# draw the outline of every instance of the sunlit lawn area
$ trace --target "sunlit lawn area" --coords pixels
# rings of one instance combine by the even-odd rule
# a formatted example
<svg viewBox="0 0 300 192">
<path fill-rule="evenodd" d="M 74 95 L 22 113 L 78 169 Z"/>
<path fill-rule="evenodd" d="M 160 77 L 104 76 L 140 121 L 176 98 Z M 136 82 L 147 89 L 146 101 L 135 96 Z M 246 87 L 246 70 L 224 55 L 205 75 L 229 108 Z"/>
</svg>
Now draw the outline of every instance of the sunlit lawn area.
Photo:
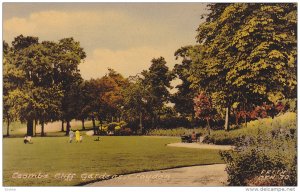
<svg viewBox="0 0 300 192">
<path fill-rule="evenodd" d="M 124 136 L 120 137 L 114 136 L 101 137 L 99 141 L 93 141 L 97 138 L 85 136 L 82 143 L 68 143 L 68 137 L 57 137 L 33 138 L 33 144 L 24 144 L 22 138 L 3 138 L 3 162 L 4 186 L 58 186 L 75 185 L 88 181 L 81 178 L 82 174 L 95 174 L 104 175 L 123 174 L 127 173 L 176 167 L 194 165 L 219 163 L 223 163 L 218 153 L 218 150 L 211 150 L 180 148 L 167 147 L 166 144 L 175 142 L 179 142 L 179 138 L 163 138 L 135 136 Z M 26 178 L 20 179 L 11 177 L 17 172 L 23 174 L 48 174 L 48 179 Z M 74 179 L 67 181 L 64 179 L 54 178 L 60 173 L 75 173 Z"/>
<path fill-rule="evenodd" d="M 15 121 L 10 123 L 10 137 L 24 137 L 24 134 L 25 136 L 27 130 L 26 127 L 26 123 L 22 123 L 19 121 Z M 57 122 L 50 122 L 45 125 L 45 132 L 47 135 L 48 136 L 64 136 L 65 134 L 65 132 L 60 132 L 61 130 L 61 122 L 59 121 L 55 121 Z M 72 120 L 70 124 L 71 124 L 71 129 L 76 130 L 82 130 L 82 126 L 81 121 Z M 7 123 L 5 122 L 3 122 L 2 127 L 3 125 L 2 133 L 5 137 L 7 133 Z M 85 124 L 85 128 L 88 129 L 92 129 L 92 121 L 86 121 Z M 40 125 L 37 125 L 37 126 L 36 130 L 38 135 L 40 134 L 41 130 Z M 96 125 L 98 125 L 98 123 L 100 122 L 96 121 Z M 64 126 L 66 130 L 66 122 Z"/>
</svg>

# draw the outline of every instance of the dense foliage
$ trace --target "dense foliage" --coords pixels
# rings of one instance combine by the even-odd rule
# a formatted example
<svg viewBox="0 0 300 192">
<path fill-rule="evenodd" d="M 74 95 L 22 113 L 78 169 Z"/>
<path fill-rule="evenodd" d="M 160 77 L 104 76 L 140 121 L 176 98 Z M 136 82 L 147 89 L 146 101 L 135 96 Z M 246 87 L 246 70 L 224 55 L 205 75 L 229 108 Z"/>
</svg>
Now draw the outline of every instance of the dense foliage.
<svg viewBox="0 0 300 192">
<path fill-rule="evenodd" d="M 208 4 L 209 13 L 203 16 L 206 20 L 198 26 L 195 45 L 182 46 L 175 51 L 174 55 L 177 61 L 173 69 L 169 69 L 167 63 L 163 57 L 152 58 L 149 68 L 131 77 L 126 78 L 122 74 L 111 69 L 102 78 L 83 80 L 77 66 L 84 61 L 86 55 L 80 43 L 71 38 L 64 38 L 56 42 L 48 41 L 39 42 L 37 37 L 25 37 L 21 35 L 15 38 L 11 45 L 3 42 L 3 95 L 4 119 L 7 123 L 7 135 L 9 135 L 9 125 L 12 121 L 19 120 L 27 123 L 27 135 L 33 135 L 34 127 L 37 123 L 43 125 L 48 122 L 62 120 L 62 130 L 68 134 L 71 119 L 81 120 L 83 129 L 85 120 L 92 120 L 95 134 L 99 134 L 100 128 L 111 122 L 126 121 L 133 132 L 146 133 L 153 129 L 169 129 L 181 127 L 189 128 L 206 126 L 210 129 L 235 129 L 243 127 L 241 131 L 250 126 L 249 122 L 255 120 L 269 117 L 273 118 L 289 110 L 295 111 L 296 93 L 297 83 L 296 79 L 297 47 L 296 36 L 297 20 L 296 16 L 297 10 L 296 4 L 290 3 L 219 3 Z M 234 132 L 217 134 L 222 131 L 215 131 L 204 141 L 222 144 L 233 144 L 237 137 Z M 176 87 L 178 91 L 170 94 L 171 82 L 176 78 L 182 80 Z M 96 125 L 97 119 L 101 124 Z M 68 125 L 64 130 L 64 123 Z"/>
<path fill-rule="evenodd" d="M 268 131 L 262 130 L 266 127 L 261 126 L 257 129 L 258 133 L 254 135 L 244 135 L 237 140 L 236 145 L 236 151 L 226 152 L 220 153 L 227 164 L 226 170 L 229 176 L 229 185 L 239 185 L 243 186 L 247 185 L 262 186 L 285 186 L 283 185 L 292 186 L 297 185 L 297 144 L 296 123 L 296 119 L 291 120 L 293 121 L 286 122 L 286 126 L 274 119 L 271 126 Z"/>
<path fill-rule="evenodd" d="M 37 37 L 25 37 L 20 34 L 12 43 L 11 47 L 4 42 L 5 51 L 4 74 L 4 104 L 7 108 L 6 114 L 6 118 L 8 122 L 13 119 L 18 119 L 27 123 L 27 135 L 33 135 L 33 121 L 38 122 L 42 125 L 42 136 L 43 132 L 44 123 L 58 119 L 62 119 L 69 121 L 74 117 L 70 108 L 73 93 L 71 89 L 74 83 L 81 80 L 78 68 L 79 63 L 85 58 L 85 53 L 78 42 L 71 38 L 62 39 L 57 42 L 44 41 L 40 43 Z"/>
<path fill-rule="evenodd" d="M 198 49 L 193 49 L 194 54 L 199 55 L 193 58 L 191 63 L 189 80 L 192 84 L 190 87 L 197 88 L 210 94 L 214 103 L 217 107 L 219 113 L 224 114 L 224 107 L 226 110 L 225 129 L 229 130 L 229 125 L 230 115 L 234 107 L 238 110 L 252 110 L 256 105 L 261 105 L 265 102 L 276 105 L 279 100 L 286 98 L 296 98 L 296 59 L 297 55 L 296 48 L 296 32 L 297 24 L 296 15 L 297 9 L 296 4 L 288 3 L 284 4 L 250 3 L 231 3 L 229 4 L 209 4 L 210 13 L 206 16 L 206 21 L 199 26 L 198 30 L 197 41 L 202 47 Z"/>
<path fill-rule="evenodd" d="M 270 133 L 275 127 L 276 129 L 283 128 L 295 128 L 296 122 L 296 113 L 292 112 L 288 112 L 273 119 L 269 117 L 269 118 L 260 119 L 251 121 L 247 123 L 247 128 L 246 126 L 236 129 L 231 128 L 233 129 L 231 131 L 227 132 L 223 130 L 219 130 L 213 131 L 210 135 L 206 136 L 203 142 L 224 145 L 235 145 L 240 139 L 244 137 L 249 136 L 253 137 L 257 135 L 261 132 L 265 134 Z"/>
</svg>

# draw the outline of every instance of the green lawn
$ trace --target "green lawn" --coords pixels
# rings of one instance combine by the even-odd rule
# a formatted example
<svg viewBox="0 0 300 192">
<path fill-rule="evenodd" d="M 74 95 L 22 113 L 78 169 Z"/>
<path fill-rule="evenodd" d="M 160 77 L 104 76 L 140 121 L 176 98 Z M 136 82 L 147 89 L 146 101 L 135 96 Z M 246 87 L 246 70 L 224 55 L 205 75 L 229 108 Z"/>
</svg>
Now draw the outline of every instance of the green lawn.
<svg viewBox="0 0 300 192">
<path fill-rule="evenodd" d="M 183 166 L 219 163 L 223 163 L 218 153 L 218 150 L 211 150 L 180 148 L 165 147 L 167 143 L 179 142 L 179 138 L 160 138 L 135 136 L 121 137 L 113 136 L 101 137 L 101 141 L 94 141 L 95 137 L 91 137 L 85 136 L 83 143 L 68 143 L 68 137 L 57 137 L 33 138 L 33 144 L 23 144 L 22 138 L 3 138 L 3 162 L 4 186 L 63 186 L 76 185 L 82 183 L 81 174 L 93 174 L 106 175 L 120 174 L 151 170 L 155 170 Z M 23 174 L 48 174 L 48 179 L 25 179 L 11 178 L 17 172 Z M 70 181 L 54 178 L 57 173 L 74 173 L 77 175 Z"/>
</svg>

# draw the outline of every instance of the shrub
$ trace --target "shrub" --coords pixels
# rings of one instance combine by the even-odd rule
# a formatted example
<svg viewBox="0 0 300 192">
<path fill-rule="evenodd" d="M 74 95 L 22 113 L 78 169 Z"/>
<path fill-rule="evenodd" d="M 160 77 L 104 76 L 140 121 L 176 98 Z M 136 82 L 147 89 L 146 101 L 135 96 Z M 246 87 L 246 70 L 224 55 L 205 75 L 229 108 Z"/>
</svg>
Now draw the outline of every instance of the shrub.
<svg viewBox="0 0 300 192">
<path fill-rule="evenodd" d="M 220 152 L 222 157 L 227 164 L 226 170 L 229 176 L 228 180 L 230 185 L 239 186 L 261 185 L 276 186 L 293 186 L 297 185 L 297 177 L 296 166 L 297 162 L 296 145 L 296 135 L 288 128 L 284 129 L 280 128 L 274 128 L 271 132 L 265 132 L 259 131 L 256 136 L 242 136 L 236 143 L 237 151 L 230 151 Z"/>
<path fill-rule="evenodd" d="M 275 119 L 269 118 L 267 118 L 251 121 L 248 123 L 246 128 L 245 124 L 242 128 L 231 130 L 228 133 L 224 130 L 219 130 L 213 131 L 210 135 L 206 136 L 203 142 L 207 143 L 211 143 L 225 145 L 234 145 L 241 137 L 250 136 L 256 136 L 260 133 L 258 132 L 260 131 L 264 134 L 272 132 L 273 129 L 279 130 L 282 129 L 288 129 L 292 131 L 294 130 L 295 132 L 296 122 L 296 113 L 292 112 L 288 112 L 286 113 L 281 115 L 274 118 Z"/>
<path fill-rule="evenodd" d="M 180 136 L 186 134 L 192 134 L 193 132 L 197 133 L 201 133 L 202 135 L 207 134 L 207 130 L 202 128 L 199 128 L 191 129 L 180 127 L 182 128 L 168 129 L 158 129 L 150 130 L 147 134 L 147 135 L 158 136 Z"/>
<path fill-rule="evenodd" d="M 109 132 L 107 131 L 111 131 L 116 135 L 129 135 L 133 133 L 132 132 L 130 128 L 127 128 L 126 128 L 127 124 L 125 121 L 122 121 L 118 122 L 112 122 L 107 125 L 104 125 L 102 129 L 104 131 Z M 126 131 L 125 131 L 126 133 L 124 133 L 124 129 L 126 129 Z M 128 129 L 130 129 L 130 130 L 129 132 Z M 130 134 L 128 133 L 130 132 Z"/>
<path fill-rule="evenodd" d="M 119 124 L 120 128 L 125 128 L 127 125 L 128 124 L 124 121 L 120 121 Z"/>
<path fill-rule="evenodd" d="M 102 131 L 108 131 L 108 126 L 102 126 Z"/>
<path fill-rule="evenodd" d="M 122 128 L 120 131 L 120 135 L 128 135 L 126 136 L 131 135 L 132 135 L 132 130 L 129 128 Z"/>
<path fill-rule="evenodd" d="M 99 133 L 99 135 L 107 135 L 107 131 L 105 130 L 100 130 Z"/>
<path fill-rule="evenodd" d="M 108 131 L 114 131 L 116 126 L 118 126 L 118 123 L 116 122 L 112 122 L 107 125 L 108 129 Z"/>
</svg>

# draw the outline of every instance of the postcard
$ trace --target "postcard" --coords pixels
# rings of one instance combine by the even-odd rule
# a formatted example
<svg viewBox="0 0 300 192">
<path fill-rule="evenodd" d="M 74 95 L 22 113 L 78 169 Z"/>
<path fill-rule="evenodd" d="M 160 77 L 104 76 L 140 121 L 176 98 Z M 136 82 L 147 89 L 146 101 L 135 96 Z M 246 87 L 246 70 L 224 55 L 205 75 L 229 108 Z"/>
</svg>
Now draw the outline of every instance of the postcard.
<svg viewBox="0 0 300 192">
<path fill-rule="evenodd" d="M 297 3 L 233 3 L 207 3 L 201 2 L 179 3 L 140 2 L 132 3 L 121 2 L 109 3 L 99 2 L 87 3 L 3 2 L 3 71 L 2 75 L 3 87 L 3 130 L 3 187 L 71 187 L 210 187 L 289 187 L 294 191 L 297 184 Z"/>
</svg>

